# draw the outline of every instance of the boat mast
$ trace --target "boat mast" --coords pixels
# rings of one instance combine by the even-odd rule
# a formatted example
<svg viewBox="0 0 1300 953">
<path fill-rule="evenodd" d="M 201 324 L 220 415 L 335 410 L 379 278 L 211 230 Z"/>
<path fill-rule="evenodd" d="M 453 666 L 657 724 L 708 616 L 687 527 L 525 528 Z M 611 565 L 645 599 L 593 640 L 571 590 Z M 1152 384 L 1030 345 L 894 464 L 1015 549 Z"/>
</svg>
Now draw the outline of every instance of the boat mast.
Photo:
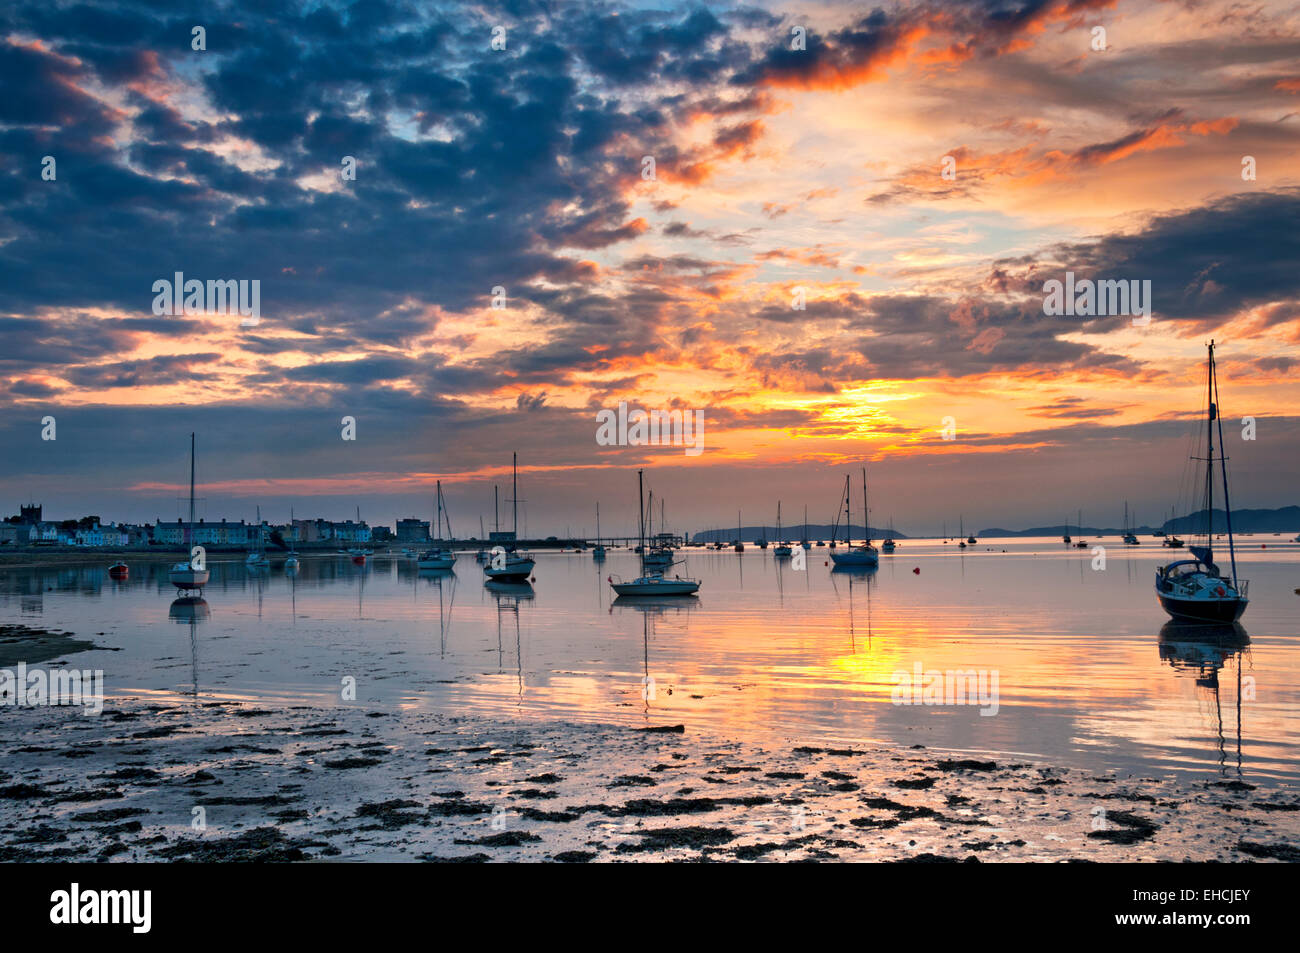
<svg viewBox="0 0 1300 953">
<path fill-rule="evenodd" d="M 1226 467 L 1226 453 L 1221 452 L 1220 459 L 1224 493 L 1225 516 L 1228 539 L 1233 586 L 1235 590 L 1238 586 L 1235 562 L 1235 548 L 1231 523 L 1231 518 Z M 1209 347 L 1210 374 L 1215 402 L 1214 417 L 1218 419 L 1220 443 L 1221 448 L 1226 447 L 1222 432 L 1222 418 L 1217 412 L 1218 393 L 1217 384 L 1217 375 L 1213 353 L 1214 344 L 1212 340 Z"/>
<path fill-rule="evenodd" d="M 494 485 L 494 512 L 495 530 L 498 534 L 500 531 L 499 514 L 499 485 Z"/>
<path fill-rule="evenodd" d="M 846 528 L 846 546 L 851 547 L 851 501 L 850 478 L 846 473 L 845 498 Z"/>
<path fill-rule="evenodd" d="M 195 433 L 191 432 L 191 468 L 190 479 L 189 512 L 188 544 L 187 549 L 193 544 L 194 534 L 193 528 L 195 512 Z"/>
<path fill-rule="evenodd" d="M 513 529 L 516 543 L 518 542 L 517 479 L 517 451 L 512 454 L 512 496 L 513 520 Z"/>
<path fill-rule="evenodd" d="M 871 535 L 869 529 L 869 508 L 867 500 L 867 491 L 866 470 L 865 465 L 862 470 L 864 501 L 864 545 L 870 545 Z"/>
<path fill-rule="evenodd" d="M 1208 347 L 1207 378 L 1207 434 L 1208 448 L 1205 505 L 1206 511 L 1206 536 L 1207 546 L 1212 558 L 1213 542 L 1213 486 L 1214 438 L 1214 422 L 1217 416 L 1217 408 L 1214 402 L 1214 379 L 1213 340 Z"/>
<path fill-rule="evenodd" d="M 442 539 L 441 533 L 442 529 L 442 516 L 443 510 L 441 486 L 440 480 L 436 482 L 437 512 L 437 538 L 440 542 Z"/>
<path fill-rule="evenodd" d="M 639 506 L 639 520 L 638 524 L 639 536 L 639 544 L 640 552 L 644 555 L 645 525 L 644 494 L 643 483 L 643 470 L 638 469 L 638 476 Z"/>
</svg>

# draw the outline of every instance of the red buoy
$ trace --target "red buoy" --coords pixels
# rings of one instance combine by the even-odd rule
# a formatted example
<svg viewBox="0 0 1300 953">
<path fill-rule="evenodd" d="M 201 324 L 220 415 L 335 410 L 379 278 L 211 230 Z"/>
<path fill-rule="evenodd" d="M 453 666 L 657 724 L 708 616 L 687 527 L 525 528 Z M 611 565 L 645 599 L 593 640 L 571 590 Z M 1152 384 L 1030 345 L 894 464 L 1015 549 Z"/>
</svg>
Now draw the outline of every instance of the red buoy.
<svg viewBox="0 0 1300 953">
<path fill-rule="evenodd" d="M 920 574 L 920 568 L 918 567 L 914 567 L 913 572 L 915 574 Z"/>
</svg>

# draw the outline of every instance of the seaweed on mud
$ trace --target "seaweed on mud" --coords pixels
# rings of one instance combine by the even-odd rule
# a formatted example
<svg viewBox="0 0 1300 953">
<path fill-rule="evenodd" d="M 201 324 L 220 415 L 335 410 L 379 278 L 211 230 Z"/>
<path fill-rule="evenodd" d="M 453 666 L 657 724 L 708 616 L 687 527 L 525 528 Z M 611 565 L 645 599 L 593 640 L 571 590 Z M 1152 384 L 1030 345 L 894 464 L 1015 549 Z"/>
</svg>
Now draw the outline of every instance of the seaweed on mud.
<svg viewBox="0 0 1300 953">
<path fill-rule="evenodd" d="M 740 846 L 730 852 L 733 857 L 740 860 L 751 860 L 756 859 L 776 851 L 788 852 L 801 848 L 817 839 L 816 835 L 807 835 L 783 842 L 770 842 Z"/>
<path fill-rule="evenodd" d="M 923 777 L 921 778 L 908 778 L 894 779 L 888 782 L 893 786 L 905 789 L 920 790 L 930 789 L 935 784 L 935 779 L 930 777 Z"/>
<path fill-rule="evenodd" d="M 117 821 L 136 816 L 146 815 L 150 812 L 144 808 L 125 807 L 92 811 L 72 815 L 70 819 L 75 822 L 90 823 L 99 823 Z"/>
<path fill-rule="evenodd" d="M 487 846 L 491 847 L 514 846 L 521 846 L 525 843 L 542 841 L 539 836 L 527 832 L 517 831 L 509 831 L 501 833 L 472 839 L 454 839 L 453 843 L 460 845 Z"/>
<path fill-rule="evenodd" d="M 593 852 L 574 850 L 560 852 L 556 854 L 551 858 L 554 862 L 565 863 L 586 863 L 596 858 L 597 854 Z"/>
<path fill-rule="evenodd" d="M 656 786 L 657 782 L 653 779 L 647 776 L 641 775 L 621 775 L 605 786 L 608 788 L 614 788 L 632 786 Z"/>
<path fill-rule="evenodd" d="M 101 788 L 100 789 L 62 792 L 50 798 L 50 803 L 84 803 L 107 800 L 121 799 L 125 796 L 121 791 L 114 789 Z"/>
<path fill-rule="evenodd" d="M 1237 845 L 1237 850 L 1254 857 L 1277 860 L 1291 863 L 1300 862 L 1300 848 L 1282 844 L 1267 845 L 1242 840 Z"/>
<path fill-rule="evenodd" d="M 447 802 L 434 804 L 428 808 L 427 814 L 436 817 L 475 816 L 492 813 L 492 806 L 485 804 L 460 800 L 455 800 Z"/>
<path fill-rule="evenodd" d="M 921 854 L 897 859 L 891 862 L 898 863 L 980 863 L 979 859 L 973 854 L 963 859 L 941 856 L 930 853 L 923 853 Z"/>
<path fill-rule="evenodd" d="M 186 838 L 162 848 L 156 853 L 171 860 L 206 863 L 219 862 L 291 862 L 311 859 L 304 849 L 314 847 L 328 847 L 328 843 L 304 838 L 290 838 L 274 827 L 260 827 L 230 837 L 219 839 L 206 839 Z"/>
<path fill-rule="evenodd" d="M 40 824 L 35 827 L 20 832 L 12 836 L 12 842 L 18 844 L 45 844 L 62 843 L 68 841 L 68 832 L 45 824 Z"/>
<path fill-rule="evenodd" d="M 997 770 L 997 764 L 992 761 L 984 761 L 966 759 L 962 760 L 940 760 L 933 765 L 939 770 L 945 771 L 964 770 L 969 770 L 989 772 Z"/>
<path fill-rule="evenodd" d="M 475 853 L 467 855 L 441 856 L 430 854 L 419 855 L 418 859 L 423 862 L 430 863 L 486 863 L 492 859 L 489 855 L 482 853 Z"/>
<path fill-rule="evenodd" d="M 729 843 L 735 839 L 737 835 L 727 828 L 689 826 L 685 827 L 663 828 L 632 832 L 642 839 L 636 844 L 621 844 L 615 849 L 619 853 L 630 853 L 655 851 L 673 848 L 692 848 L 699 849 L 710 846 L 717 846 Z"/>
<path fill-rule="evenodd" d="M 332 761 L 326 761 L 322 762 L 324 767 L 332 769 L 353 769 L 370 767 L 382 764 L 383 760 L 378 758 L 360 757 L 348 757 Z"/>
<path fill-rule="evenodd" d="M 1127 811 L 1108 811 L 1105 816 L 1107 821 L 1112 821 L 1120 825 L 1120 828 L 1110 828 L 1103 830 L 1090 831 L 1087 836 L 1093 839 L 1105 840 L 1120 845 L 1129 845 L 1140 842 L 1154 836 L 1159 829 L 1159 825 L 1147 819 Z"/>
<path fill-rule="evenodd" d="M 564 811 L 546 811 L 528 807 L 518 808 L 518 813 L 525 818 L 538 821 L 566 823 L 581 819 L 582 814 Z"/>
<path fill-rule="evenodd" d="M 0 787 L 0 800 L 25 800 L 49 797 L 51 793 L 46 789 L 32 784 L 18 784 Z"/>
<path fill-rule="evenodd" d="M 408 809 L 420 807 L 419 802 L 413 800 L 393 799 L 382 802 L 363 804 L 356 809 L 355 816 L 375 819 L 378 823 L 374 826 L 363 829 L 383 829 L 390 830 L 413 824 L 423 823 L 423 814 L 413 813 Z"/>
<path fill-rule="evenodd" d="M 101 776 L 109 780 L 131 782 L 147 782 L 159 780 L 161 776 L 156 770 L 144 767 L 129 766 L 120 768 L 115 771 L 105 773 Z"/>
</svg>

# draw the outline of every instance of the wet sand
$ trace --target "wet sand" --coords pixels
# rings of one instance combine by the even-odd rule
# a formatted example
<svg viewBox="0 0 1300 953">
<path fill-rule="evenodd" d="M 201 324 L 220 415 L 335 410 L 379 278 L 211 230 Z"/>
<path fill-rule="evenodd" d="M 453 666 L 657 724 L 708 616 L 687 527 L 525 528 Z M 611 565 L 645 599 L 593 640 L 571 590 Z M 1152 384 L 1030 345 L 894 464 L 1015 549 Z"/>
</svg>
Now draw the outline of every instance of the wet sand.
<svg viewBox="0 0 1300 953">
<path fill-rule="evenodd" d="M 1190 784 L 1162 779 L 1115 778 L 1027 763 L 1004 763 L 916 748 L 740 744 L 668 724 L 645 729 L 539 722 L 500 723 L 421 712 L 374 711 L 359 707 L 268 709 L 230 703 L 163 705 L 140 698 L 109 701 L 99 718 L 64 708 L 7 708 L 0 776 L 0 861 L 723 861 L 1213 861 L 1300 860 L 1300 792 L 1287 788 L 1266 790 L 1230 778 Z"/>
<path fill-rule="evenodd" d="M 112 651 L 117 650 L 98 645 L 91 641 L 74 637 L 71 633 L 55 630 L 31 627 L 19 624 L 0 624 L 0 668 L 10 668 L 22 662 L 32 665 L 62 658 L 75 653 L 94 649 Z"/>
</svg>

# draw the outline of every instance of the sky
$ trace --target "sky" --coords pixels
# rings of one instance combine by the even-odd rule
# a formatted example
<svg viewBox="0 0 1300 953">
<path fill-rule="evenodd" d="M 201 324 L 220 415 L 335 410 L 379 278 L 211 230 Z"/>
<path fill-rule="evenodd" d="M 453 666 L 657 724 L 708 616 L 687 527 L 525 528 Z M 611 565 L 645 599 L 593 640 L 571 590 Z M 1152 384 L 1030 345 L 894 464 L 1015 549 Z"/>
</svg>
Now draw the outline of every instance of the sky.
<svg viewBox="0 0 1300 953">
<path fill-rule="evenodd" d="M 948 0 L 900 4 L 354 3 L 8 3 L 0 20 L 0 511 L 34 499 L 51 515 L 174 520 L 187 489 L 189 432 L 197 433 L 200 514 L 210 518 L 297 517 L 430 518 L 439 478 L 458 534 L 475 535 L 518 452 L 523 525 L 530 535 L 594 531 L 597 501 L 606 534 L 634 528 L 638 467 L 677 531 L 766 522 L 833 519 L 845 475 L 869 468 L 871 521 L 917 536 L 949 523 L 1016 528 L 1073 520 L 1119 526 L 1125 500 L 1141 522 L 1158 523 L 1177 502 L 1189 435 L 1203 406 L 1205 342 L 1216 339 L 1235 507 L 1280 507 L 1300 500 L 1300 7 L 1271 0 Z M 702 412 L 704 451 L 597 443 L 597 414 L 622 402 L 634 409 Z M 1045 314 L 1044 283 L 1066 276 L 1151 282 L 1151 319 Z M 179 272 L 191 279 L 260 281 L 260 320 L 253 325 L 206 302 L 182 314 L 156 314 L 154 284 Z"/>
</svg>

